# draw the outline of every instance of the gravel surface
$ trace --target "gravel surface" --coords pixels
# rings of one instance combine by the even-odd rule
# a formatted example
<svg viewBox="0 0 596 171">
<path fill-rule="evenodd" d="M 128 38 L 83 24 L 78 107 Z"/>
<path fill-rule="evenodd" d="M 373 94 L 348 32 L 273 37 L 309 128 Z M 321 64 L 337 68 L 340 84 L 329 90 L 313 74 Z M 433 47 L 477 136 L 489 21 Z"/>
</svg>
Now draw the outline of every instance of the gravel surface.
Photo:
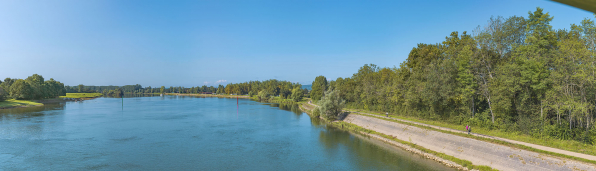
<svg viewBox="0 0 596 171">
<path fill-rule="evenodd" d="M 596 170 L 596 165 L 565 159 L 501 145 L 473 139 L 440 132 L 416 127 L 366 116 L 354 114 L 349 114 L 344 120 L 344 122 L 355 124 L 364 128 L 372 130 L 388 135 L 393 136 L 398 139 L 410 142 L 431 150 L 453 156 L 462 159 L 470 161 L 475 165 L 486 165 L 499 170 Z"/>
</svg>

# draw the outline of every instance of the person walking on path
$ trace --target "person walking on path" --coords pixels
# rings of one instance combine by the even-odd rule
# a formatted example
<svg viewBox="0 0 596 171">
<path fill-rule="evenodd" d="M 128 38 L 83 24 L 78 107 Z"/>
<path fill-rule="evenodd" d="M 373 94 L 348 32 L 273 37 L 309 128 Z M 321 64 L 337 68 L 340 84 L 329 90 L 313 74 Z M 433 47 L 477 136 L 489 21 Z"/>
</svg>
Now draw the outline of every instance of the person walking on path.
<svg viewBox="0 0 596 171">
<path fill-rule="evenodd" d="M 470 132 L 469 127 L 469 125 L 466 125 L 466 127 L 465 128 L 469 135 Z"/>
</svg>

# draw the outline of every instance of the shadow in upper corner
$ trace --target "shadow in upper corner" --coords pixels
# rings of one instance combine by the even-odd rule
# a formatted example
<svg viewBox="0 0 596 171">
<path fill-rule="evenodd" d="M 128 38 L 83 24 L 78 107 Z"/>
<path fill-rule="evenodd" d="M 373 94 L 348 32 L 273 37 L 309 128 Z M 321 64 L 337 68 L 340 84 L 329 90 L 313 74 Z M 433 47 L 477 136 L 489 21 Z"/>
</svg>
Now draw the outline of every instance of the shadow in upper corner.
<svg viewBox="0 0 596 171">
<path fill-rule="evenodd" d="M 338 115 L 338 119 L 336 120 L 343 121 L 349 114 L 349 112 L 342 112 L 342 113 Z"/>
</svg>

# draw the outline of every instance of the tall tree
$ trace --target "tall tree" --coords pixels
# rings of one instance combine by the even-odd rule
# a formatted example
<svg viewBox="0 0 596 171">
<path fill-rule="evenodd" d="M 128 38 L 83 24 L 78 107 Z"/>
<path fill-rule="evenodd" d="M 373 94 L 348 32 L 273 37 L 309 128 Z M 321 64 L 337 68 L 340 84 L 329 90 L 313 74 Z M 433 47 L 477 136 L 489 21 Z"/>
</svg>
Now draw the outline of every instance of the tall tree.
<svg viewBox="0 0 596 171">
<path fill-rule="evenodd" d="M 33 90 L 27 81 L 20 79 L 18 80 L 17 80 L 11 85 L 10 90 L 9 92 L 11 97 L 17 99 L 22 100 L 20 99 L 25 99 L 25 100 L 34 98 L 33 91 Z"/>
<path fill-rule="evenodd" d="M 326 77 L 322 76 L 319 76 L 315 78 L 315 79 L 312 83 L 312 88 L 311 93 L 310 95 L 312 100 L 316 102 L 316 101 L 320 100 L 323 95 L 324 97 L 324 93 L 327 89 L 328 83 Z"/>
</svg>

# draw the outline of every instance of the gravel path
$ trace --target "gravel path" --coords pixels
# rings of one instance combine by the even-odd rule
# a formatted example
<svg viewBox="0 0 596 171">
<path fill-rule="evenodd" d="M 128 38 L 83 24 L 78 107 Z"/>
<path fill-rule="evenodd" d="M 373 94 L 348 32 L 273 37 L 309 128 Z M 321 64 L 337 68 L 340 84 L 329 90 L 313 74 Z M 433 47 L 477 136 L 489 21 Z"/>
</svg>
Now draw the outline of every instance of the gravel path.
<svg viewBox="0 0 596 171">
<path fill-rule="evenodd" d="M 576 161 L 549 156 L 538 153 L 473 139 L 435 131 L 420 128 L 412 126 L 361 115 L 355 114 L 349 114 L 344 120 L 344 122 L 355 124 L 364 128 L 376 131 L 387 135 L 394 136 L 395 138 L 413 143 L 434 151 L 444 153 L 462 159 L 470 161 L 475 165 L 486 165 L 499 170 L 596 170 L 596 165 L 584 163 Z"/>
<path fill-rule="evenodd" d="M 485 138 L 494 139 L 507 142 L 514 144 L 517 144 L 526 146 L 541 150 L 548 151 L 552 152 L 586 159 L 594 161 L 596 161 L 596 156 L 585 154 L 570 151 L 549 147 L 518 141 L 503 138 L 490 136 L 481 134 L 473 133 L 472 131 L 471 135 L 472 135 Z M 457 130 L 443 127 L 432 125 L 406 120 L 394 118 L 387 117 L 371 114 L 351 111 L 349 112 L 372 116 L 385 118 L 418 125 L 430 127 L 436 129 L 453 132 L 460 133 L 468 133 L 466 132 L 461 130 Z"/>
</svg>

